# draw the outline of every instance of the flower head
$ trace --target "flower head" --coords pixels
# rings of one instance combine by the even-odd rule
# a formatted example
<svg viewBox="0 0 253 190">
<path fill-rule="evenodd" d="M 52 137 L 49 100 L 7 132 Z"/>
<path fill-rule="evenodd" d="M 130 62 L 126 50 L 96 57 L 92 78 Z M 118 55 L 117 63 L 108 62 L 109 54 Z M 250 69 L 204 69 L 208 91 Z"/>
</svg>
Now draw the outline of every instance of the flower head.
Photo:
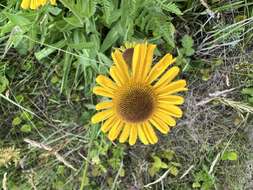
<svg viewBox="0 0 253 190">
<path fill-rule="evenodd" d="M 128 141 L 131 146 L 136 143 L 138 137 L 143 144 L 153 144 L 157 143 L 158 139 L 153 128 L 155 128 L 165 135 L 170 131 L 170 127 L 174 127 L 176 124 L 175 118 L 182 118 L 182 111 L 177 105 L 183 104 L 184 98 L 173 94 L 178 92 L 187 90 L 185 80 L 179 80 L 172 82 L 179 73 L 179 69 L 176 65 L 168 70 L 166 69 L 175 61 L 171 54 L 167 54 L 157 63 L 152 67 L 153 52 L 156 47 L 154 44 L 141 43 L 135 44 L 131 51 L 126 48 L 123 53 L 117 48 L 112 54 L 114 64 L 110 69 L 110 78 L 103 75 L 99 75 L 96 80 L 99 85 L 93 88 L 93 92 L 98 95 L 107 97 L 111 100 L 101 102 L 96 105 L 96 110 L 100 111 L 91 118 L 93 124 L 103 121 L 101 129 L 104 133 L 108 133 L 108 138 L 112 141 L 119 137 L 119 142 L 123 143 Z"/>
<path fill-rule="evenodd" d="M 22 0 L 21 7 L 24 9 L 30 9 L 28 8 L 35 10 L 33 9 L 37 9 L 41 6 L 45 6 L 44 5 L 49 2 L 51 3 L 49 4 L 56 5 L 56 0 Z"/>
<path fill-rule="evenodd" d="M 5 166 L 6 166 L 12 162 L 14 162 L 16 166 L 17 165 L 20 159 L 20 150 L 18 149 L 13 148 L 15 147 L 9 147 L 5 148 L 1 148 L 0 151 L 0 167 Z"/>
</svg>

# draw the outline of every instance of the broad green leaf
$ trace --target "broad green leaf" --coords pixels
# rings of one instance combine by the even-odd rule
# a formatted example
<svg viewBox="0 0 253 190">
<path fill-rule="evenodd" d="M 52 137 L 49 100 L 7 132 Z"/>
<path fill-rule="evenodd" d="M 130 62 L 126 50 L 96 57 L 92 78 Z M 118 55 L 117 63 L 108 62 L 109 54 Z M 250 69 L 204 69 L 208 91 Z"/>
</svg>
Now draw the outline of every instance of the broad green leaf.
<svg viewBox="0 0 253 190">
<path fill-rule="evenodd" d="M 107 33 L 107 34 L 101 46 L 101 47 L 100 51 L 103 52 L 110 48 L 115 43 L 119 37 L 118 31 L 117 28 L 119 27 L 115 26 Z"/>
<path fill-rule="evenodd" d="M 21 129 L 20 127 L 21 132 L 28 133 L 30 133 L 32 130 L 32 126 L 27 124 L 23 124 L 25 125 L 22 125 Z"/>
<path fill-rule="evenodd" d="M 19 125 L 19 123 L 20 125 L 22 121 L 20 117 L 15 117 L 12 121 L 12 125 L 15 126 Z"/>
<path fill-rule="evenodd" d="M 221 158 L 222 160 L 226 160 L 235 161 L 238 159 L 238 154 L 234 151 L 226 152 L 228 151 L 224 152 L 224 153 Z"/>
</svg>

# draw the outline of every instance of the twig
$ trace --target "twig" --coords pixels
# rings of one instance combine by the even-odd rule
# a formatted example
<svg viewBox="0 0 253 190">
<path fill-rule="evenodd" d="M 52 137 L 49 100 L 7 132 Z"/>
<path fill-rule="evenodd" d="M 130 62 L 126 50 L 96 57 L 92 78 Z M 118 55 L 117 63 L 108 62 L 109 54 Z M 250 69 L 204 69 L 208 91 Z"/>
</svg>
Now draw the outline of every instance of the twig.
<svg viewBox="0 0 253 190">
<path fill-rule="evenodd" d="M 237 88 L 230 88 L 232 89 L 228 89 L 223 91 L 217 91 L 213 93 L 209 93 L 209 96 L 212 97 L 216 97 L 226 94 L 235 90 Z"/>
<path fill-rule="evenodd" d="M 111 190 L 114 190 L 115 186 L 120 174 L 120 172 L 123 166 L 123 160 L 120 165 L 120 167 L 114 180 L 112 185 Z"/>
<path fill-rule="evenodd" d="M 8 190 L 7 185 L 7 172 L 5 173 L 4 174 L 2 182 L 2 189 L 4 190 Z"/>
<path fill-rule="evenodd" d="M 192 169 L 194 166 L 195 165 L 191 165 L 180 178 L 181 179 L 185 177 Z"/>
<path fill-rule="evenodd" d="M 209 97 L 211 98 L 206 98 L 198 103 L 197 102 L 196 106 L 200 106 L 204 105 L 217 98 L 218 97 L 223 96 L 228 93 L 233 91 L 237 88 L 230 88 L 232 89 L 228 89 L 223 91 L 217 91 L 213 93 L 209 93 Z"/>
<path fill-rule="evenodd" d="M 154 181 L 150 183 L 143 186 L 145 188 L 147 188 L 155 184 L 160 182 L 161 181 L 167 176 L 170 171 L 170 169 L 168 169 L 161 177 Z"/>
<path fill-rule="evenodd" d="M 214 167 L 218 161 L 220 157 L 220 155 L 222 154 L 218 153 L 214 161 L 213 161 L 211 166 L 210 167 L 208 174 L 211 174 L 213 171 Z"/>
<path fill-rule="evenodd" d="M 207 3 L 203 0 L 200 0 L 200 3 L 205 7 L 207 12 L 210 16 L 211 17 L 213 18 L 215 15 L 215 14 L 210 8 Z"/>
<path fill-rule="evenodd" d="M 55 156 L 59 162 L 63 163 L 64 165 L 70 168 L 75 171 L 77 171 L 77 169 L 75 168 L 66 160 L 56 151 L 53 151 L 55 150 L 51 147 L 42 143 L 37 142 L 26 138 L 25 137 L 24 141 L 29 144 L 33 147 L 34 147 L 38 148 L 43 149 L 50 152 L 54 155 L 55 155 Z"/>
</svg>

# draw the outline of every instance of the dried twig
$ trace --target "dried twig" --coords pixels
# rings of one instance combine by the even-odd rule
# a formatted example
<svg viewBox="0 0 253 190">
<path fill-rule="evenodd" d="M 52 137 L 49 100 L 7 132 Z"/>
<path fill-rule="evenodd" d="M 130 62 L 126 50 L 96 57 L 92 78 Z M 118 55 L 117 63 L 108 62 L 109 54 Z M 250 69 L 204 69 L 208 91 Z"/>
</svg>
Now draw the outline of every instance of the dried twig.
<svg viewBox="0 0 253 190">
<path fill-rule="evenodd" d="M 232 89 L 228 89 L 223 91 L 217 91 L 213 93 L 209 93 L 209 97 L 204 99 L 205 100 L 203 100 L 196 104 L 196 106 L 202 106 L 217 98 L 218 97 L 226 95 L 226 94 L 231 92 L 235 90 L 237 88 L 230 88 Z"/>
<path fill-rule="evenodd" d="M 29 144 L 33 147 L 34 147 L 46 150 L 47 151 L 48 151 L 54 155 L 55 155 L 55 156 L 59 162 L 63 163 L 64 165 L 74 170 L 75 171 L 77 171 L 77 169 L 75 168 L 67 161 L 56 151 L 53 151 L 55 150 L 51 147 L 42 143 L 37 142 L 26 138 L 27 139 L 24 139 L 25 142 Z"/>
<path fill-rule="evenodd" d="M 7 185 L 7 172 L 5 173 L 4 174 L 2 182 L 2 189 L 4 190 L 8 190 Z"/>
<path fill-rule="evenodd" d="M 194 167 L 194 165 L 191 165 L 184 173 L 180 178 L 181 179 L 185 177 Z"/>
<path fill-rule="evenodd" d="M 205 1 L 206 0 L 200 0 L 201 4 L 205 7 L 208 14 L 212 17 L 216 16 L 215 15 L 215 13 L 213 12 Z"/>
<path fill-rule="evenodd" d="M 154 181 L 148 184 L 144 185 L 144 188 L 147 188 L 155 184 L 160 182 L 167 176 L 170 171 L 170 169 L 168 169 L 161 177 Z"/>
</svg>

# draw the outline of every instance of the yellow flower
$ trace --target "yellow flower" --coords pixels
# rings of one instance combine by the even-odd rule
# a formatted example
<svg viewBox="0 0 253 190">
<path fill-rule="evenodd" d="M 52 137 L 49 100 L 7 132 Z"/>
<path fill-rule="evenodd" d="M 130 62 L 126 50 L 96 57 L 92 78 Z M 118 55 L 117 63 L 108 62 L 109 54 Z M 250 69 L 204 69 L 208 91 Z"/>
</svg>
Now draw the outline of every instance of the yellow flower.
<svg viewBox="0 0 253 190">
<path fill-rule="evenodd" d="M 164 134 L 166 134 L 170 131 L 170 127 L 174 127 L 176 124 L 175 118 L 181 118 L 183 113 L 181 109 L 177 106 L 183 104 L 184 98 L 173 94 L 178 92 L 187 90 L 185 80 L 171 81 L 179 74 L 179 68 L 175 66 L 167 70 L 168 66 L 172 64 L 175 60 L 171 54 L 167 54 L 157 63 L 152 67 L 153 52 L 156 46 L 152 44 L 140 43 L 141 44 L 136 44 L 132 50 L 132 56 L 130 52 L 124 59 L 124 53 L 129 50 L 127 49 L 122 53 L 118 48 L 113 52 L 112 56 L 114 63 L 110 69 L 110 78 L 103 75 L 100 75 L 95 79 L 100 86 L 93 87 L 93 92 L 98 95 L 104 96 L 110 98 L 110 100 L 98 103 L 95 109 L 100 111 L 91 118 L 93 124 L 103 121 L 104 122 L 101 128 L 102 132 L 107 133 L 108 131 L 108 138 L 112 141 L 119 137 L 119 142 L 123 143 L 128 140 L 130 145 L 135 144 L 138 137 L 143 144 L 153 144 L 157 143 L 158 139 L 153 128 L 154 127 Z M 130 56 L 132 61 L 129 66 L 125 60 L 127 56 Z"/>
<path fill-rule="evenodd" d="M 21 7 L 24 9 L 30 9 L 28 8 L 33 9 L 38 9 L 40 6 L 44 6 L 47 2 L 51 1 L 49 2 L 53 5 L 56 5 L 56 0 L 22 0 Z"/>
</svg>

